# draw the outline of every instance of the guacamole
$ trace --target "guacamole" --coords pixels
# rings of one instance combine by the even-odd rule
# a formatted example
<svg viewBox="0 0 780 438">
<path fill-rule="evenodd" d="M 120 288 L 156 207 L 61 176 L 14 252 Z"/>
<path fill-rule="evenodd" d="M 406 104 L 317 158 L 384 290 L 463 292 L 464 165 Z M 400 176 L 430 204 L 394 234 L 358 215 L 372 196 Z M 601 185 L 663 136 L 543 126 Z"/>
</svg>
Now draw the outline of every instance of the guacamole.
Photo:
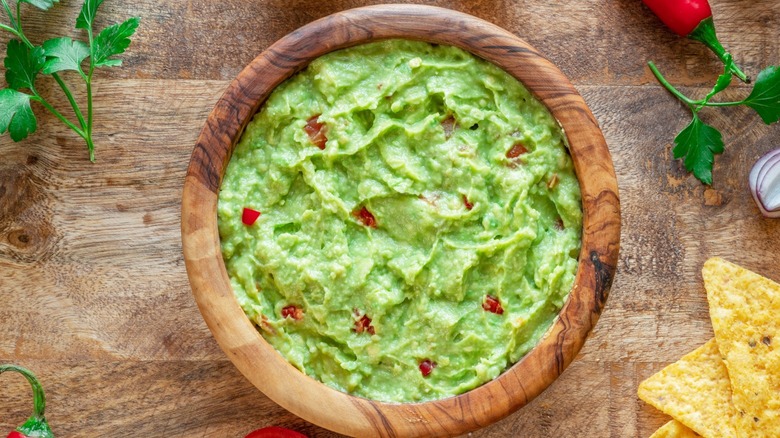
<svg viewBox="0 0 780 438">
<path fill-rule="evenodd" d="M 582 215 L 580 190 L 560 127 L 547 110 L 518 81 L 499 68 L 458 48 L 392 39 L 333 52 L 313 61 L 306 69 L 277 87 L 245 130 L 229 163 L 219 196 L 218 215 L 223 256 L 238 302 L 266 340 L 300 371 L 336 389 L 365 398 L 391 402 L 415 402 L 442 398 L 465 392 L 494 378 L 534 347 L 553 322 L 573 285 L 581 239 Z"/>
</svg>

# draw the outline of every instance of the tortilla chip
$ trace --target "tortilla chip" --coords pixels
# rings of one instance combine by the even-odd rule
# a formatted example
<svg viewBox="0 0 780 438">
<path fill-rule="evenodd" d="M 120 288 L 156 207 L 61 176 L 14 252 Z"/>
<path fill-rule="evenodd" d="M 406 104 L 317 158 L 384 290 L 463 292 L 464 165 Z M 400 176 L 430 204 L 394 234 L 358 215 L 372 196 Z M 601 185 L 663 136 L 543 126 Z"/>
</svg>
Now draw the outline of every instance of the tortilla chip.
<svg viewBox="0 0 780 438">
<path fill-rule="evenodd" d="M 717 343 L 728 371 L 733 393 L 733 402 L 741 417 L 740 427 L 744 436 L 759 437 L 780 437 L 780 285 L 757 274 L 718 258 L 707 260 L 702 270 L 710 308 L 710 314 Z"/>
<path fill-rule="evenodd" d="M 737 412 L 731 402 L 731 389 L 727 370 L 721 358 L 716 342 L 712 339 L 703 345 L 639 384 L 638 393 L 639 398 L 677 420 L 694 431 L 705 437 L 729 438 L 738 436 L 734 426 L 738 418 Z"/>
<path fill-rule="evenodd" d="M 701 436 L 681 423 L 675 420 L 671 420 L 652 434 L 649 438 L 696 438 Z"/>
</svg>

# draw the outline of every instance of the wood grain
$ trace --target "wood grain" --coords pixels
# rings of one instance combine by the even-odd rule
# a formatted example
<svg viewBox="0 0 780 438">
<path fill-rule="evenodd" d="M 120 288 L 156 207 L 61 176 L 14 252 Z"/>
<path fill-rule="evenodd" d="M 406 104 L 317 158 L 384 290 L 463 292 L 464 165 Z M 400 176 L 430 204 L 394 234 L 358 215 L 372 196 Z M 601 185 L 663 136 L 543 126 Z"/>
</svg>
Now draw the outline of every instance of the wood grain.
<svg viewBox="0 0 780 438">
<path fill-rule="evenodd" d="M 442 436 L 468 432 L 496 421 L 532 401 L 564 371 L 581 347 L 603 309 L 616 268 L 620 233 L 620 210 L 615 175 L 607 146 L 595 119 L 578 93 L 558 69 L 523 41 L 503 29 L 469 15 L 435 7 L 385 5 L 348 10 L 325 17 L 288 34 L 257 57 L 233 81 L 210 114 L 193 151 L 182 197 L 182 242 L 188 274 L 198 306 L 217 341 L 237 368 L 271 399 L 308 421 L 350 436 Z M 299 372 L 268 344 L 243 312 L 234 296 L 221 253 L 216 214 L 218 191 L 232 151 L 247 123 L 273 89 L 314 59 L 331 51 L 385 38 L 414 38 L 434 43 L 458 46 L 496 64 L 518 79 L 548 107 L 565 132 L 582 193 L 584 215 L 582 245 L 574 286 L 555 323 L 536 347 L 498 378 L 457 397 L 415 404 L 382 403 L 348 395 L 332 389 Z"/>
<path fill-rule="evenodd" d="M 111 0 L 100 6 L 104 24 L 136 13 L 143 22 L 122 68 L 97 72 L 97 164 L 87 162 L 85 147 L 54 118 L 39 110 L 39 132 L 20 144 L 0 136 L 0 360 L 27 365 L 40 375 L 50 396 L 48 414 L 57 437 L 105 436 L 238 437 L 259 426 L 284 425 L 318 438 L 339 436 L 298 418 L 257 391 L 226 358 L 203 321 L 191 295 L 181 253 L 179 222 L 182 184 L 195 140 L 214 104 L 239 70 L 277 39 L 309 21 L 346 8 L 379 2 L 336 0 L 314 3 L 292 0 L 206 2 L 202 0 Z M 747 194 L 746 178 L 751 164 L 763 153 L 780 145 L 780 129 L 764 126 L 749 109 L 704 110 L 703 118 L 723 131 L 727 151 L 716 158 L 714 186 L 707 190 L 671 159 L 671 139 L 687 122 L 688 112 L 655 83 L 643 64 L 650 58 L 689 94 L 703 96 L 721 69 L 704 49 L 667 31 L 634 0 L 548 3 L 525 0 L 431 0 L 424 3 L 457 9 L 491 21 L 526 39 L 567 74 L 592 110 L 610 147 L 619 183 L 622 215 L 621 254 L 608 304 L 576 360 L 542 395 L 510 416 L 472 433 L 470 437 L 646 437 L 669 419 L 635 398 L 637 383 L 713 336 L 699 270 L 706 257 L 719 255 L 779 280 L 780 221 L 761 218 Z M 776 41 L 780 35 L 780 4 L 772 0 L 711 0 L 721 41 L 754 73 L 762 66 L 780 62 Z M 73 28 L 80 2 L 64 0 L 48 14 L 25 13 L 26 25 L 34 35 L 79 35 Z M 4 375 L 0 381 L 0 431 L 18 425 L 30 411 L 29 392 L 22 380 Z M 49 83 L 42 93 L 54 95 Z"/>
</svg>

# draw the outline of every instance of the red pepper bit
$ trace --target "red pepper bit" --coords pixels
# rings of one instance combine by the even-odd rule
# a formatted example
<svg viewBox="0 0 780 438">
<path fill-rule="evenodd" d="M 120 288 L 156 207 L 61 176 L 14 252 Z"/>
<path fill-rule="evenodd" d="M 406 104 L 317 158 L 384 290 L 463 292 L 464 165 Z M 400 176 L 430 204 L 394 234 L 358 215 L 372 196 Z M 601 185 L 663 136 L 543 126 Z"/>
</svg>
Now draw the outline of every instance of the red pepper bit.
<svg viewBox="0 0 780 438">
<path fill-rule="evenodd" d="M 463 199 L 464 206 L 465 206 L 468 211 L 469 209 L 469 211 L 473 209 L 473 204 L 470 202 L 469 201 L 466 195 L 463 195 L 462 199 Z"/>
<path fill-rule="evenodd" d="M 315 115 L 308 119 L 307 123 L 304 127 L 305 132 L 307 133 L 309 137 L 311 142 L 320 149 L 324 151 L 327 140 L 326 132 L 327 128 L 324 124 L 318 122 L 320 115 Z"/>
<path fill-rule="evenodd" d="M 363 315 L 362 317 L 355 321 L 355 326 L 352 330 L 359 334 L 366 332 L 371 335 L 375 335 L 375 328 L 371 324 L 372 320 L 366 315 Z"/>
<path fill-rule="evenodd" d="M 244 207 L 242 214 L 242 221 L 244 225 L 250 226 L 254 224 L 261 214 L 261 212 L 255 210 L 250 208 Z"/>
<path fill-rule="evenodd" d="M 528 152 L 527 148 L 523 144 L 518 142 L 513 145 L 506 153 L 506 157 L 509 159 L 515 159 Z"/>
<path fill-rule="evenodd" d="M 377 228 L 377 222 L 375 218 L 371 212 L 364 206 L 360 210 L 354 211 L 352 214 L 366 226 L 372 228 Z"/>
<path fill-rule="evenodd" d="M 281 311 L 281 316 L 284 318 L 291 318 L 295 320 L 302 320 L 304 316 L 303 310 L 297 306 L 293 305 L 285 306 Z"/>
<path fill-rule="evenodd" d="M 482 308 L 486 311 L 496 314 L 500 315 L 504 313 L 504 310 L 500 303 L 498 299 L 490 295 L 486 295 L 484 302 L 483 300 Z"/>
<path fill-rule="evenodd" d="M 554 227 L 558 230 L 564 230 L 565 228 L 564 222 L 563 222 L 562 218 L 558 217 L 554 225 Z"/>
<path fill-rule="evenodd" d="M 430 359 L 424 359 L 424 360 L 420 362 L 419 367 L 420 370 L 423 376 L 423 377 L 427 377 L 431 374 L 433 370 L 437 365 L 434 361 L 433 363 Z"/>
</svg>

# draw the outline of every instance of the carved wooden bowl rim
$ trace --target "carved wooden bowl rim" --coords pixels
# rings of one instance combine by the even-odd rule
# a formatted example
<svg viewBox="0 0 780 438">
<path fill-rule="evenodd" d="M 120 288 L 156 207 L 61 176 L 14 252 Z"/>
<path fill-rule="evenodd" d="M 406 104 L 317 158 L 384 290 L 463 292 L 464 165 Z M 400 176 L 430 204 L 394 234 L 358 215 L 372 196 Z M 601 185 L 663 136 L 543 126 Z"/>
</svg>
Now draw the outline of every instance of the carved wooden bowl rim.
<svg viewBox="0 0 780 438">
<path fill-rule="evenodd" d="M 339 12 L 302 27 L 279 40 L 252 61 L 229 86 L 209 116 L 194 148 L 184 186 L 182 205 L 182 234 L 184 258 L 193 293 L 204 319 L 223 351 L 248 380 L 275 402 L 303 419 L 337 432 L 354 436 L 432 436 L 460 434 L 491 424 L 528 403 L 552 383 L 576 356 L 602 311 L 614 273 L 619 249 L 620 217 L 617 184 L 608 148 L 592 113 L 566 77 L 530 45 L 504 29 L 470 15 L 436 7 L 417 5 L 378 5 Z M 233 293 L 220 251 L 216 209 L 220 183 L 233 149 L 247 123 L 274 88 L 321 54 L 362 43 L 389 38 L 405 38 L 458 46 L 501 67 L 520 81 L 545 104 L 564 129 L 583 195 L 583 235 L 577 275 L 569 297 L 550 330 L 532 351 L 494 380 L 458 396 L 421 403 L 383 403 L 349 395 L 330 388 L 295 369 L 265 341 L 241 309 Z"/>
</svg>

